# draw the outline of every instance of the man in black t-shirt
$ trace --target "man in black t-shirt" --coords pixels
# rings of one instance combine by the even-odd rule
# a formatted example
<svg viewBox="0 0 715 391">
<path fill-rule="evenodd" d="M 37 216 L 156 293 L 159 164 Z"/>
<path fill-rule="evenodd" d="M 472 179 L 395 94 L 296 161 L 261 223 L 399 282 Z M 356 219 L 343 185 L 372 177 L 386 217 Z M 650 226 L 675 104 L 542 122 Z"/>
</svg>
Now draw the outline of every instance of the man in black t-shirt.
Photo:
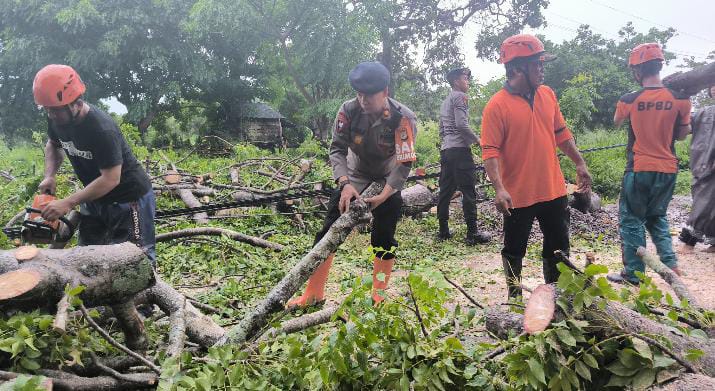
<svg viewBox="0 0 715 391">
<path fill-rule="evenodd" d="M 33 92 L 36 103 L 44 108 L 48 116 L 48 141 L 45 147 L 45 161 L 44 178 L 38 187 L 41 192 L 54 194 L 56 189 L 55 176 L 66 154 L 69 159 L 76 175 L 85 187 L 65 198 L 50 202 L 42 211 L 42 218 L 52 221 L 66 214 L 76 206 L 80 205 L 79 245 L 110 244 L 130 241 L 142 247 L 151 259 L 155 263 L 155 237 L 154 226 L 155 200 L 149 178 L 134 156 L 116 124 L 109 115 L 82 100 L 85 87 L 78 74 L 69 66 L 51 64 L 38 71 L 33 84 Z"/>
</svg>

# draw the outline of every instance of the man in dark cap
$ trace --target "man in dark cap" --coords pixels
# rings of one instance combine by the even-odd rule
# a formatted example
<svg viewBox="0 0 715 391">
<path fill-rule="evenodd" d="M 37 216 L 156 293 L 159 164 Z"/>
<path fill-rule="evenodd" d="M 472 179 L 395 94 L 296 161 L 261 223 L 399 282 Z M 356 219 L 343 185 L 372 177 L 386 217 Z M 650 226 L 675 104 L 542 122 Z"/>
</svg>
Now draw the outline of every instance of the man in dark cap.
<svg viewBox="0 0 715 391">
<path fill-rule="evenodd" d="M 468 68 L 456 68 L 448 72 L 446 76 L 452 90 L 443 102 L 440 110 L 439 133 L 441 142 L 440 159 L 441 170 L 439 181 L 440 189 L 438 207 L 439 230 L 438 238 L 444 240 L 452 237 L 449 227 L 449 205 L 453 195 L 458 188 L 461 192 L 463 212 L 467 230 L 465 241 L 467 245 L 475 245 L 479 243 L 487 243 L 490 239 L 488 235 L 477 230 L 476 217 L 476 168 L 471 151 L 470 146 L 478 142 L 478 137 L 469 126 L 468 107 L 468 92 L 471 73 Z"/>
<path fill-rule="evenodd" d="M 379 292 L 386 289 L 395 260 L 395 250 L 398 244 L 394 236 L 402 205 L 401 191 L 415 159 L 414 142 L 417 131 L 415 114 L 407 107 L 389 97 L 388 88 L 390 77 L 388 70 L 379 62 L 364 62 L 357 65 L 349 74 L 349 82 L 357 93 L 357 97 L 342 104 L 335 120 L 329 156 L 334 178 L 340 189 L 334 194 L 329 203 L 329 210 L 322 229 L 316 235 L 315 244 L 323 237 L 338 217 L 349 209 L 350 200 L 360 197 L 361 192 L 373 182 L 384 183 L 384 189 L 379 195 L 365 199 L 371 206 L 374 219 L 372 225 L 371 244 L 374 250 L 373 290 L 372 297 L 376 304 L 385 299 Z M 303 295 L 288 302 L 287 307 L 304 307 L 324 300 L 324 290 L 334 255 L 330 254 L 311 276 Z"/>
</svg>

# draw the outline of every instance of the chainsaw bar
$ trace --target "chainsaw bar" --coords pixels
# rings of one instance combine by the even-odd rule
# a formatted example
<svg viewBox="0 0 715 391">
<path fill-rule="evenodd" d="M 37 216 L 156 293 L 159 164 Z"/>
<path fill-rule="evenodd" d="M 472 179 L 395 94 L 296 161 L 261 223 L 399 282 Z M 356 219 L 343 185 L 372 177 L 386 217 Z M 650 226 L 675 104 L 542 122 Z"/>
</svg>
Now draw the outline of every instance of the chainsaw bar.
<svg viewBox="0 0 715 391">
<path fill-rule="evenodd" d="M 2 231 L 8 238 L 12 240 L 15 239 L 19 239 L 21 236 L 21 232 L 22 228 L 20 227 L 12 227 L 10 228 L 3 228 Z"/>
</svg>

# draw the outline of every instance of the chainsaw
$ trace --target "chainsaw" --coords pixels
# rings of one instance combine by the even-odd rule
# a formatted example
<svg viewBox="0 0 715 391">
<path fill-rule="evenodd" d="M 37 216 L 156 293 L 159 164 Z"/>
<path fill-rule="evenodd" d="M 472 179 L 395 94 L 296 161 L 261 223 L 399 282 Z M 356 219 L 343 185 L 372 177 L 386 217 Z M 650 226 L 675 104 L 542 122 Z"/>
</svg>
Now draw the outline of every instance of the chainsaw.
<svg viewBox="0 0 715 391">
<path fill-rule="evenodd" d="M 64 216 L 54 221 L 47 221 L 43 219 L 41 215 L 42 211 L 47 204 L 56 199 L 54 195 L 48 193 L 35 196 L 31 207 L 27 207 L 23 222 L 21 227 L 9 227 L 2 229 L 6 236 L 11 239 L 19 239 L 25 244 L 43 244 L 64 243 L 69 241 L 73 235 L 75 230 L 74 225 Z M 65 231 L 65 235 L 60 234 Z"/>
</svg>

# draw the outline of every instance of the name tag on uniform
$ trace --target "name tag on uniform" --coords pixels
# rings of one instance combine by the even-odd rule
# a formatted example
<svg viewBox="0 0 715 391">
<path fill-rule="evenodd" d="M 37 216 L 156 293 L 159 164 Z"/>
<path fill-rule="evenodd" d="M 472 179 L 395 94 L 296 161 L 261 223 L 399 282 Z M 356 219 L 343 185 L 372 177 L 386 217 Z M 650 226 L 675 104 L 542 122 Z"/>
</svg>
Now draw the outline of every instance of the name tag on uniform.
<svg viewBox="0 0 715 391">
<path fill-rule="evenodd" d="M 414 136 L 411 124 L 408 118 L 403 117 L 395 133 L 395 146 L 396 158 L 399 163 L 413 162 L 416 161 L 416 154 L 414 148 Z"/>
</svg>

